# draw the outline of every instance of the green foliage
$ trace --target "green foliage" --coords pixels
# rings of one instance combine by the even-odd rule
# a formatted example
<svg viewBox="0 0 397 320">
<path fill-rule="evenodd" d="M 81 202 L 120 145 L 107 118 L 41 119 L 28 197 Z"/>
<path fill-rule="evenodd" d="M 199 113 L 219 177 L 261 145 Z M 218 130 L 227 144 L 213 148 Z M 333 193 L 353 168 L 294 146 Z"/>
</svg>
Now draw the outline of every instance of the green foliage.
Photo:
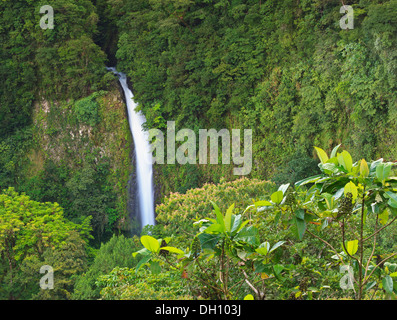
<svg viewBox="0 0 397 320">
<path fill-rule="evenodd" d="M 9 299 L 28 299 L 36 295 L 43 298 L 66 298 L 71 294 L 73 279 L 69 278 L 69 273 L 77 273 L 83 271 L 85 266 L 84 260 L 87 243 L 91 229 L 88 218 L 80 225 L 75 224 L 63 218 L 63 209 L 56 203 L 40 203 L 32 200 L 26 195 L 15 192 L 13 188 L 9 188 L 0 195 L 0 225 L 1 281 L 1 297 Z M 61 270 L 57 289 L 51 293 L 47 294 L 39 293 L 37 284 L 29 280 L 29 276 L 37 279 L 40 267 L 46 263 Z"/>
<path fill-rule="evenodd" d="M 170 299 L 192 297 L 218 298 L 243 297 L 294 299 L 361 298 L 395 298 L 395 223 L 397 200 L 392 160 L 396 155 L 397 83 L 396 1 L 358 1 L 355 5 L 355 30 L 341 30 L 338 25 L 340 3 L 327 1 L 178 1 L 52 0 L 56 18 L 53 31 L 39 28 L 39 9 L 46 1 L 0 1 L 0 189 L 5 190 L 11 186 L 30 195 L 32 200 L 9 189 L 3 194 L 0 271 L 1 297 L 43 299 L 98 298 L 100 288 L 104 299 Z M 111 62 L 131 78 L 135 97 L 147 117 L 147 127 L 164 129 L 167 120 L 175 120 L 178 128 L 250 128 L 254 130 L 252 179 L 233 180 L 228 166 L 156 166 L 156 180 L 162 191 L 157 210 L 159 224 L 142 232 L 144 259 L 136 269 L 111 269 L 117 266 L 131 268 L 137 261 L 112 256 L 105 245 L 85 276 L 74 277 L 87 269 L 86 244 L 89 232 L 96 236 L 92 243 L 97 247 L 111 236 L 130 229 L 126 208 L 126 181 L 132 171 L 129 154 L 130 137 L 124 110 L 113 97 L 99 90 L 116 86 L 113 76 L 105 70 L 106 54 Z M 38 281 L 37 268 L 46 263 L 56 267 L 59 282 L 54 291 L 40 292 L 32 285 Z M 357 279 L 356 292 L 341 292 L 339 285 L 341 261 L 352 266 Z M 136 240 L 114 239 L 108 244 L 123 257 L 139 247 Z M 94 278 L 109 272 L 96 289 Z M 351 152 L 340 151 L 332 146 L 341 144 Z M 183 266 L 174 257 L 185 253 Z M 352 159 L 379 159 L 381 154 L 386 160 L 369 161 Z M 258 180 L 271 179 L 278 187 Z M 321 162 L 318 167 L 313 160 L 316 153 Z M 213 213 L 210 200 L 219 205 Z M 313 149 L 313 145 L 323 145 L 325 150 Z M 91 217 L 93 232 L 86 224 Z M 169 271 L 159 272 L 167 264 Z"/>
<path fill-rule="evenodd" d="M 381 250 L 377 244 L 378 233 L 393 223 L 397 218 L 397 197 L 395 193 L 396 178 L 391 176 L 393 163 L 385 162 L 381 159 L 368 163 L 363 159 L 354 163 L 350 154 L 346 151 L 338 152 L 338 145 L 332 152 L 330 157 L 321 149 L 316 147 L 316 151 L 321 162 L 319 166 L 322 174 L 299 181 L 295 184 L 298 188 L 304 188 L 308 184 L 312 186 L 301 193 L 301 200 L 290 206 L 287 211 L 294 217 L 291 221 L 296 227 L 300 240 L 306 232 L 323 241 L 335 254 L 333 258 L 339 259 L 342 264 L 351 263 L 358 274 L 357 285 L 355 292 L 355 299 L 363 299 L 365 295 L 370 293 L 373 284 L 382 281 L 383 286 L 388 286 L 390 281 L 383 268 L 384 262 L 396 256 L 397 252 L 384 253 L 381 260 L 373 264 L 374 253 Z M 340 229 L 341 243 L 337 246 L 329 243 L 323 232 L 329 228 Z M 315 227 L 312 234 L 307 223 L 312 223 Z M 370 219 L 375 220 L 371 227 L 366 227 Z M 388 292 L 387 293 L 393 295 L 393 290 Z M 371 294 L 376 294 L 376 288 Z M 340 245 L 342 252 L 337 249 Z M 357 233 L 352 231 L 357 228 Z M 377 276 L 372 278 L 373 274 Z"/>
<path fill-rule="evenodd" d="M 395 189 L 396 179 L 393 175 L 393 163 L 385 162 L 381 159 L 367 163 L 364 159 L 354 162 L 352 157 L 346 150 L 340 151 L 338 144 L 329 155 L 322 149 L 314 148 L 320 160 L 318 166 L 321 173 L 292 184 L 281 184 L 276 191 L 273 187 L 245 207 L 225 206 L 226 193 L 218 200 L 222 205 L 222 210 L 212 201 L 213 210 L 211 215 L 202 215 L 198 204 L 181 207 L 179 202 L 164 208 L 175 214 L 186 214 L 188 207 L 196 216 L 189 214 L 189 220 L 196 229 L 181 229 L 176 223 L 166 224 L 173 216 L 168 214 L 168 221 L 160 215 L 158 220 L 162 225 L 162 237 L 156 238 L 148 234 L 141 237 L 142 249 L 134 253 L 140 260 L 135 269 L 137 273 L 146 269 L 157 275 L 166 270 L 178 271 L 189 283 L 190 292 L 194 297 L 216 299 L 242 299 L 249 294 L 254 295 L 256 299 L 338 299 L 342 298 L 369 299 L 395 298 L 394 281 L 395 276 L 394 269 L 390 269 L 396 256 L 395 245 L 386 245 L 385 239 L 395 234 Z M 339 268 L 350 264 L 355 281 L 354 290 L 344 291 L 341 285 L 343 275 Z M 183 196 L 184 204 L 188 204 L 189 192 L 184 196 L 176 195 L 176 200 Z M 206 197 L 209 203 L 215 195 Z M 203 212 L 211 210 L 206 207 Z M 233 200 L 239 199 L 238 194 Z"/>
<path fill-rule="evenodd" d="M 101 291 L 101 299 L 106 300 L 179 300 L 192 299 L 187 293 L 183 281 L 178 273 L 170 271 L 156 274 L 142 270 L 137 274 L 135 270 L 127 268 L 115 268 L 107 275 L 101 276 L 97 282 L 98 286 L 103 287 Z"/>
<path fill-rule="evenodd" d="M 102 244 L 95 254 L 94 260 L 85 273 L 78 276 L 73 292 L 72 299 L 85 300 L 99 299 L 101 297 L 100 292 L 102 287 L 95 284 L 99 277 L 111 273 L 114 268 L 124 268 L 131 267 L 136 264 L 137 260 L 132 257 L 132 253 L 138 248 L 138 244 L 135 238 L 127 238 L 122 235 L 120 236 L 113 235 L 107 242 Z"/>
<path fill-rule="evenodd" d="M 360 1 L 354 5 L 355 30 L 343 30 L 338 27 L 340 2 L 320 1 L 242 1 L 234 2 L 182 1 L 141 1 L 132 2 L 110 1 L 120 34 L 117 53 L 118 67 L 130 76 L 134 85 L 134 95 L 147 117 L 149 126 L 161 128 L 164 119 L 176 121 L 176 128 L 254 128 L 253 152 L 256 163 L 251 173 L 251 177 L 269 179 L 276 173 L 276 181 L 281 183 L 294 182 L 286 176 L 298 164 L 296 180 L 300 179 L 311 164 L 313 145 L 323 145 L 327 148 L 343 142 L 355 158 L 393 158 L 395 154 L 396 87 L 396 40 L 395 1 Z M 177 181 L 171 191 L 184 191 L 186 174 L 176 175 L 165 171 L 162 186 Z M 204 177 L 205 168 L 200 168 L 198 186 L 203 185 L 209 177 Z M 225 165 L 220 176 L 229 179 Z M 309 158 L 303 159 L 295 153 L 299 151 Z M 283 168 L 290 161 L 291 168 Z M 300 157 L 301 163 L 295 163 Z"/>
<path fill-rule="evenodd" d="M 224 182 L 217 185 L 213 184 L 204 185 L 203 187 L 189 190 L 184 194 L 174 193 L 165 199 L 161 204 L 156 207 L 157 221 L 164 226 L 163 232 L 163 236 L 177 235 L 181 241 L 185 241 L 190 238 L 194 230 L 192 223 L 193 220 L 199 220 L 205 217 L 212 208 L 209 199 L 219 205 L 221 211 L 226 210 L 229 203 L 235 203 L 236 210 L 242 210 L 252 203 L 252 199 L 257 199 L 274 188 L 273 184 L 266 181 L 243 179 L 245 178 L 229 182 Z"/>
</svg>

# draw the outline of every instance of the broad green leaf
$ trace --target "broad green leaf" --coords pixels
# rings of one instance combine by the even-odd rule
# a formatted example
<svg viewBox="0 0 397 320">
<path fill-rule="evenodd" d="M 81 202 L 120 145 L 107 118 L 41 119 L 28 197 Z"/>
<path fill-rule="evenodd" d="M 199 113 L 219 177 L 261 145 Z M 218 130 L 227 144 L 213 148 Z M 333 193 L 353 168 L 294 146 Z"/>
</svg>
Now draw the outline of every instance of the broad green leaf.
<svg viewBox="0 0 397 320">
<path fill-rule="evenodd" d="M 305 232 L 306 230 L 306 224 L 305 220 L 299 219 L 300 218 L 295 218 L 295 222 L 297 229 L 299 240 L 302 240 Z"/>
<path fill-rule="evenodd" d="M 248 243 L 248 244 L 257 245 L 259 244 L 259 235 L 258 230 L 256 227 L 252 226 L 244 226 L 236 235 L 234 238 L 234 241 L 242 241 Z"/>
<path fill-rule="evenodd" d="M 280 241 L 278 242 L 272 246 L 273 247 L 269 250 L 269 254 L 270 253 L 275 250 L 279 247 L 285 243 L 285 241 Z"/>
<path fill-rule="evenodd" d="M 318 175 L 312 176 L 298 181 L 294 184 L 296 187 L 300 187 L 299 186 L 311 183 L 315 183 L 316 182 L 324 176 L 321 174 Z"/>
<path fill-rule="evenodd" d="M 378 165 L 376 169 L 376 175 L 379 181 L 383 183 L 385 182 L 385 181 L 388 177 L 391 171 L 391 168 L 392 164 L 390 163 L 382 163 Z"/>
<path fill-rule="evenodd" d="M 147 255 L 142 258 L 138 263 L 135 268 L 135 272 L 137 273 L 143 265 L 147 263 L 152 257 L 151 253 L 150 255 Z"/>
<path fill-rule="evenodd" d="M 370 169 L 370 173 L 376 172 L 377 167 L 381 164 L 383 163 L 383 158 L 381 158 L 375 161 L 371 162 Z"/>
<path fill-rule="evenodd" d="M 163 240 L 168 244 L 171 240 L 173 238 L 169 237 L 165 237 Z"/>
<path fill-rule="evenodd" d="M 334 163 L 324 163 L 326 164 L 322 164 L 322 168 L 324 172 L 325 173 L 329 175 L 330 174 L 338 172 L 339 170 L 336 164 Z"/>
<path fill-rule="evenodd" d="M 212 205 L 213 205 L 216 216 L 217 223 L 220 224 L 223 228 L 224 230 L 224 221 L 223 216 L 218 206 L 212 201 L 211 200 Z"/>
<path fill-rule="evenodd" d="M 270 243 L 269 242 L 265 242 L 261 244 L 255 251 L 260 254 L 266 256 L 268 254 L 270 246 Z"/>
<path fill-rule="evenodd" d="M 397 277 L 397 272 L 394 272 L 390 274 L 390 277 Z"/>
<path fill-rule="evenodd" d="M 254 270 L 257 274 L 258 273 L 268 272 L 269 266 L 270 265 L 265 265 L 262 260 L 255 260 L 253 266 L 254 266 Z"/>
<path fill-rule="evenodd" d="M 303 220 L 304 220 L 305 216 L 305 212 L 304 209 L 297 209 L 295 212 L 295 216 L 300 219 Z"/>
<path fill-rule="evenodd" d="M 220 238 L 220 236 L 221 235 L 217 234 L 202 233 L 197 236 L 199 238 L 202 249 L 214 249 Z"/>
<path fill-rule="evenodd" d="M 328 225 L 328 219 L 324 219 L 322 225 L 321 226 L 321 230 L 325 229 Z"/>
<path fill-rule="evenodd" d="M 282 191 L 283 195 L 284 195 L 290 185 L 289 182 L 288 184 L 284 184 L 280 185 L 280 188 L 279 186 L 278 191 Z"/>
<path fill-rule="evenodd" d="M 393 291 L 393 279 L 388 275 L 386 275 L 382 280 L 383 289 L 388 293 L 391 294 Z"/>
<path fill-rule="evenodd" d="M 358 248 L 358 240 L 353 240 L 351 241 L 347 241 L 345 244 L 348 255 L 349 253 L 352 256 L 357 252 Z"/>
<path fill-rule="evenodd" d="M 277 204 L 281 203 L 281 202 L 283 199 L 283 192 L 279 190 L 279 191 L 274 192 L 271 196 L 271 200 L 272 202 Z"/>
<path fill-rule="evenodd" d="M 272 206 L 274 205 L 270 202 L 265 200 L 262 200 L 254 202 L 254 204 L 256 207 L 267 206 Z"/>
<path fill-rule="evenodd" d="M 369 168 L 367 163 L 364 158 L 360 162 L 360 175 L 365 178 L 366 177 L 368 177 L 369 173 Z"/>
<path fill-rule="evenodd" d="M 237 231 L 238 231 L 242 223 L 242 219 L 241 221 L 242 216 L 240 214 L 238 215 L 232 215 L 231 220 L 231 231 L 230 229 L 231 234 L 233 234 Z"/>
<path fill-rule="evenodd" d="M 397 194 L 393 192 L 389 191 L 385 192 L 385 193 L 389 198 L 388 202 L 389 206 L 394 207 L 392 208 L 397 208 Z"/>
<path fill-rule="evenodd" d="M 372 281 L 368 283 L 367 284 L 365 290 L 368 291 L 375 286 L 377 282 L 376 281 Z"/>
<path fill-rule="evenodd" d="M 378 214 L 378 217 L 379 221 L 382 225 L 386 225 L 387 222 L 389 218 L 389 210 L 387 208 L 380 214 Z"/>
<path fill-rule="evenodd" d="M 316 147 L 314 147 L 320 160 L 322 164 L 325 164 L 328 160 L 329 159 L 326 153 L 323 149 Z"/>
<path fill-rule="evenodd" d="M 233 204 L 227 209 L 224 220 L 225 228 L 226 231 L 229 232 L 231 231 L 231 219 L 233 212 L 234 208 L 234 204 Z"/>
<path fill-rule="evenodd" d="M 338 148 L 342 145 L 340 144 L 335 147 L 333 149 L 331 153 L 330 158 L 332 158 L 336 157 Z"/>
<path fill-rule="evenodd" d="M 327 207 L 329 210 L 333 210 L 336 206 L 336 202 L 334 196 L 328 193 L 324 193 L 320 195 L 325 199 Z"/>
<path fill-rule="evenodd" d="M 337 157 L 339 164 L 343 167 L 349 172 L 351 172 L 353 162 L 352 159 L 351 155 L 346 151 L 345 150 L 341 153 L 338 153 Z"/>
<path fill-rule="evenodd" d="M 183 251 L 177 248 L 169 246 L 164 246 L 166 247 L 162 247 L 161 246 L 160 251 L 163 250 L 170 251 L 168 252 L 179 254 L 179 255 L 183 255 L 184 253 Z"/>
<path fill-rule="evenodd" d="M 280 274 L 283 271 L 284 267 L 282 265 L 278 264 L 277 264 L 273 266 L 273 269 L 276 276 Z"/>
<path fill-rule="evenodd" d="M 212 224 L 206 228 L 204 229 L 205 228 L 199 229 L 206 233 L 222 233 L 224 230 L 224 226 L 218 223 L 213 223 L 215 224 Z"/>
<path fill-rule="evenodd" d="M 350 192 L 352 195 L 352 201 L 354 202 L 356 199 L 358 195 L 358 191 L 356 185 L 351 181 L 345 185 L 344 189 L 344 193 L 345 195 Z"/>
<path fill-rule="evenodd" d="M 303 179 L 298 181 L 294 184 L 296 187 L 300 187 L 299 186 L 311 183 L 314 183 L 318 181 L 323 178 L 324 178 L 324 176 L 323 174 L 320 174 L 306 178 Z"/>
<path fill-rule="evenodd" d="M 142 248 L 142 249 L 133 253 L 132 252 L 132 256 L 135 258 L 138 254 L 144 255 L 148 255 L 150 251 L 148 249 L 144 248 Z"/>
<path fill-rule="evenodd" d="M 146 235 L 145 235 L 141 237 L 141 242 L 146 249 L 154 253 L 156 253 L 159 251 L 160 245 L 158 240 L 150 236 Z"/>
</svg>

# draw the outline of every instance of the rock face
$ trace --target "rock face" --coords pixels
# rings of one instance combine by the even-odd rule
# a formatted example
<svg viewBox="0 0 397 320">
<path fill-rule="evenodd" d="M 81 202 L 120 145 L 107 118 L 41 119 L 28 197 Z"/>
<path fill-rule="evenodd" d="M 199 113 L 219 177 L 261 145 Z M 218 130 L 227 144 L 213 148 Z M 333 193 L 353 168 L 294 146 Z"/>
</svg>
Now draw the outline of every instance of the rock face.
<svg viewBox="0 0 397 320">
<path fill-rule="evenodd" d="M 135 228 L 135 184 L 133 143 L 129 127 L 125 103 L 117 81 L 113 82 L 109 91 L 94 92 L 91 96 L 78 101 L 51 101 L 43 100 L 36 103 L 33 114 L 34 134 L 35 146 L 28 155 L 30 162 L 28 172 L 33 176 L 43 171 L 45 162 L 51 161 L 56 166 L 66 166 L 73 173 L 89 165 L 96 171 L 103 166 L 107 165 L 106 181 L 116 196 L 117 221 L 114 222 L 114 228 L 127 233 Z M 89 120 L 92 115 L 96 115 L 95 122 Z M 78 104 L 84 112 L 76 110 Z M 108 217 L 104 217 L 105 220 L 116 219 Z"/>
</svg>

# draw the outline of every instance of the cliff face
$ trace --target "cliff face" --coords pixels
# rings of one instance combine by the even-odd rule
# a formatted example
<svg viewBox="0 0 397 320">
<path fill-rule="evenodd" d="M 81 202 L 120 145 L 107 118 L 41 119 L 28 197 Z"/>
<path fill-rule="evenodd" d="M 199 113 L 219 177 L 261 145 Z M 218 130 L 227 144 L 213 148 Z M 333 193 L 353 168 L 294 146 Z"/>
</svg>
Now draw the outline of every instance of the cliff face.
<svg viewBox="0 0 397 320">
<path fill-rule="evenodd" d="M 98 240 L 105 238 L 114 232 L 130 233 L 134 226 L 133 210 L 134 206 L 134 199 L 128 196 L 134 194 L 133 167 L 133 145 L 124 100 L 116 80 L 109 87 L 109 91 L 102 91 L 96 92 L 85 98 L 75 101 L 51 101 L 45 100 L 35 103 L 33 114 L 33 136 L 34 146 L 29 150 L 26 174 L 26 183 L 30 194 L 35 193 L 38 199 L 48 201 L 57 201 L 65 208 L 65 212 L 68 218 L 77 221 L 83 216 L 91 215 L 95 236 Z"/>
</svg>

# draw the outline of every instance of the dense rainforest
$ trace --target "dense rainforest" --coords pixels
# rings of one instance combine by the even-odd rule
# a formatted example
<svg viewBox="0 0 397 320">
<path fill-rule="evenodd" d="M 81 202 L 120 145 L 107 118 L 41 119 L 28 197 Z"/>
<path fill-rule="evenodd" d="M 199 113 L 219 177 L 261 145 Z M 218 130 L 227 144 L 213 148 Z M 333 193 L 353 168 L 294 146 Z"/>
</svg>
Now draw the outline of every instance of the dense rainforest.
<svg viewBox="0 0 397 320">
<path fill-rule="evenodd" d="M 397 182 L 395 165 L 397 153 L 397 0 L 284 0 L 2 0 L 0 7 L 0 299 L 118 300 L 123 299 L 397 299 Z M 252 149 L 252 167 L 248 175 L 234 175 L 235 163 L 154 163 L 156 225 L 141 227 L 134 211 L 135 175 L 134 143 L 130 131 L 124 97 L 116 76 L 105 68 L 111 66 L 126 74 L 135 100 L 146 117 L 145 128 L 166 131 L 170 121 L 174 121 L 176 130 L 188 129 L 198 136 L 201 129 L 252 130 Z M 46 264 L 54 269 L 54 287 L 46 290 L 40 287 L 40 268 Z M 47 23 L 43 6 L 53 7 L 53 28 L 43 28 L 42 22 Z M 350 28 L 342 28 L 348 6 L 353 14 Z"/>
</svg>

